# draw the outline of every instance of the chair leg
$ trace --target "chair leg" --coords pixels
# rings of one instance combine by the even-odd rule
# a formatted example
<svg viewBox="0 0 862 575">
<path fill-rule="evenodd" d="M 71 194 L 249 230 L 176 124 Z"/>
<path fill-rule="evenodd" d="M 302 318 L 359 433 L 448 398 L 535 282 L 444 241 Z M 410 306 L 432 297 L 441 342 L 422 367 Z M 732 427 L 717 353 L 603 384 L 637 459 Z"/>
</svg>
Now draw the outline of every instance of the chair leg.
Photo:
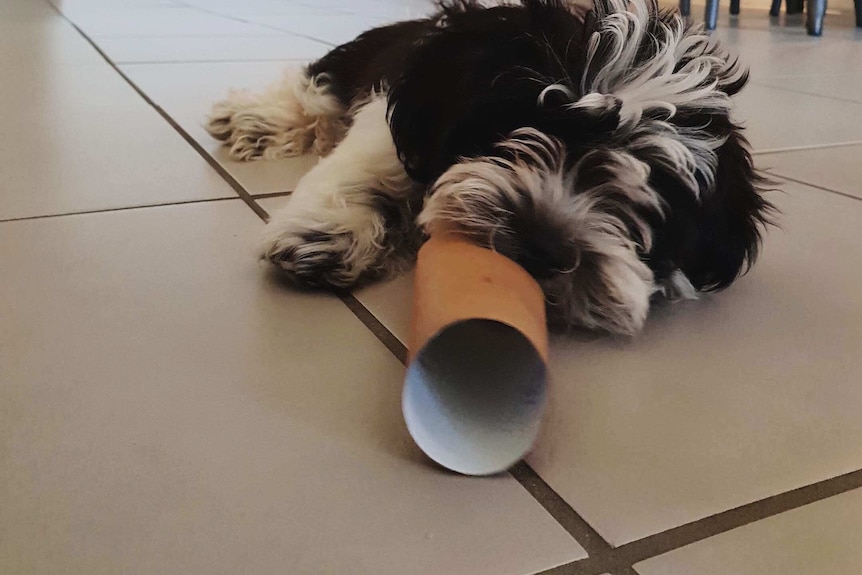
<svg viewBox="0 0 862 575">
<path fill-rule="evenodd" d="M 818 36 L 822 35 L 823 29 L 823 22 L 825 14 L 826 4 L 826 0 L 807 0 L 807 14 L 806 25 L 808 34 L 814 36 Z"/>
<path fill-rule="evenodd" d="M 781 0 L 772 0 L 769 15 L 775 17 L 779 16 L 781 4 Z"/>
<path fill-rule="evenodd" d="M 681 15 L 686 17 L 690 16 L 691 8 L 691 0 L 679 0 L 679 10 Z M 861 2 L 862 0 L 856 0 Z"/>
<path fill-rule="evenodd" d="M 716 29 L 719 6 L 719 0 L 707 0 L 706 4 L 705 17 L 705 22 L 707 30 L 712 30 Z"/>
<path fill-rule="evenodd" d="M 862 27 L 862 0 L 854 0 L 855 9 L 856 23 L 856 27 Z"/>
<path fill-rule="evenodd" d="M 786 10 L 786 14 L 799 14 L 803 12 L 804 6 L 804 0 L 785 0 Z"/>
<path fill-rule="evenodd" d="M 730 14 L 733 15 L 738 15 L 740 12 L 740 0 L 731 0 L 730 5 Z"/>
</svg>

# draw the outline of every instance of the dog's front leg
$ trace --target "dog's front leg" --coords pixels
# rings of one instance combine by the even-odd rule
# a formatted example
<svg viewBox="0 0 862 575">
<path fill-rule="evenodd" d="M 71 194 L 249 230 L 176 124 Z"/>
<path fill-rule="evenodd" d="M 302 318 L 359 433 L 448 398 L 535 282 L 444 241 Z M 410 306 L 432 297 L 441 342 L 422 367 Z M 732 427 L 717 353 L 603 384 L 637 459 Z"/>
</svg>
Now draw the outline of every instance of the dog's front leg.
<svg viewBox="0 0 862 575">
<path fill-rule="evenodd" d="M 284 208 L 275 214 L 266 227 L 261 243 L 261 256 L 283 269 L 301 286 L 344 287 L 401 268 L 416 246 L 418 233 L 413 222 L 413 205 L 422 198 L 421 189 L 407 175 L 398 157 L 388 126 L 386 97 L 376 96 L 357 111 L 350 129 L 344 139 L 329 156 L 325 157 L 300 182 Z"/>
</svg>

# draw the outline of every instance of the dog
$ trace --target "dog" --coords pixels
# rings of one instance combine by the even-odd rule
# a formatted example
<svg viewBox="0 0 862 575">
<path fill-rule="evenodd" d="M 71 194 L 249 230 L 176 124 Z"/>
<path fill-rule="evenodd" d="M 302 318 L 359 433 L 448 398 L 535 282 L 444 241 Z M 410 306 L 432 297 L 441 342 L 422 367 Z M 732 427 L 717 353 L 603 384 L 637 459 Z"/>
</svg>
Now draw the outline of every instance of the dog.
<svg viewBox="0 0 862 575">
<path fill-rule="evenodd" d="M 549 323 L 631 335 L 641 330 L 656 292 L 674 300 L 725 288 L 752 265 L 774 208 L 764 196 L 766 179 L 754 168 L 748 143 L 731 115 L 731 99 L 748 81 L 748 71 L 698 26 L 690 26 L 674 11 L 660 10 L 655 0 L 597 0 L 591 8 L 558 0 L 521 0 L 490 5 L 476 0 L 443 0 L 431 17 L 384 26 L 365 32 L 259 95 L 235 92 L 213 107 L 206 128 L 239 160 L 272 159 L 315 151 L 323 158 L 299 183 L 284 208 L 267 223 L 260 255 L 282 269 L 300 286 L 346 288 L 408 268 L 424 238 L 431 234 L 455 232 L 516 261 L 540 283 L 546 297 Z"/>
</svg>

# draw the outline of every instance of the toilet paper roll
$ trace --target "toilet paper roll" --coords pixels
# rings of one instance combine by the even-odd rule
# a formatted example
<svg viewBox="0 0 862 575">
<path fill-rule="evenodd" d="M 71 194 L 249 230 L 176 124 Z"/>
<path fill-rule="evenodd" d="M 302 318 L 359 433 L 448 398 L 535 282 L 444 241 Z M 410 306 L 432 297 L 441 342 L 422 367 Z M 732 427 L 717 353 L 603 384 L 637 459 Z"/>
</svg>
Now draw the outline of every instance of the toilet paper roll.
<svg viewBox="0 0 862 575">
<path fill-rule="evenodd" d="M 404 389 L 402 406 L 407 427 L 417 445 L 434 461 L 451 470 L 467 475 L 484 475 L 503 471 L 521 459 L 529 450 L 538 434 L 546 397 L 546 368 L 548 341 L 543 292 L 533 278 L 513 261 L 493 251 L 479 247 L 457 236 L 446 235 L 432 238 L 420 249 L 416 270 L 410 340 L 410 357 Z"/>
</svg>

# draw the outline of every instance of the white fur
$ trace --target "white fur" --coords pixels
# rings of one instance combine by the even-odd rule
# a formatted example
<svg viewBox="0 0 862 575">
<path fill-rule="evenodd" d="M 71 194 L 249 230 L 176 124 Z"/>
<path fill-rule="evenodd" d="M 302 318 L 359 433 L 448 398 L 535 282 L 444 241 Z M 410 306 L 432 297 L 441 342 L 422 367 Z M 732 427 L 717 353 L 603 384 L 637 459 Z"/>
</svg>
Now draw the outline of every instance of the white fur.
<svg viewBox="0 0 862 575">
<path fill-rule="evenodd" d="M 285 207 L 274 215 L 266 227 L 260 243 L 261 257 L 266 258 L 290 273 L 300 282 L 318 285 L 350 286 L 366 275 L 384 273 L 398 265 L 402 236 L 392 237 L 393 223 L 381 212 L 379 202 L 390 200 L 405 212 L 398 215 L 403 221 L 395 223 L 395 227 L 412 227 L 408 198 L 415 188 L 398 158 L 387 121 L 386 98 L 378 95 L 357 110 L 351 127 L 346 136 L 330 155 L 324 158 L 302 179 Z"/>
<path fill-rule="evenodd" d="M 653 18 L 644 0 L 610 0 L 610 12 L 601 16 L 601 28 L 589 40 L 586 66 L 579 83 L 581 97 L 577 99 L 573 89 L 559 82 L 548 85 L 540 94 L 538 102 L 541 106 L 550 92 L 558 92 L 573 101 L 567 105 L 571 109 L 588 109 L 604 111 L 620 103 L 621 124 L 617 132 L 618 144 L 624 145 L 637 157 L 642 157 L 649 149 L 650 157 L 662 160 L 685 181 L 693 194 L 699 195 L 698 175 L 709 187 L 713 184 L 717 162 L 715 151 L 723 144 L 723 140 L 711 137 L 703 130 L 676 127 L 667 121 L 683 109 L 727 110 L 731 106 L 729 97 L 716 88 L 737 81 L 746 71 L 720 50 L 718 45 L 699 28 L 687 30 L 681 18 L 677 17 L 670 22 L 661 24 L 654 45 L 659 49 L 652 58 L 642 63 L 637 62 L 638 51 L 647 38 L 647 24 Z M 597 57 L 599 45 L 609 47 L 604 58 Z"/>
<path fill-rule="evenodd" d="M 677 269 L 675 270 L 666 278 L 656 286 L 656 292 L 661 294 L 667 299 L 671 301 L 690 300 L 694 300 L 698 299 L 698 293 L 697 291 L 682 271 Z"/>
<path fill-rule="evenodd" d="M 659 196 L 648 184 L 649 167 L 624 152 L 601 152 L 609 155 L 603 168 L 610 176 L 597 186 L 589 187 L 579 181 L 579 172 L 590 159 L 589 154 L 571 169 L 565 169 L 565 152 L 558 141 L 534 129 L 520 129 L 500 145 L 501 151 L 513 154 L 514 160 L 497 157 L 482 157 L 463 161 L 453 166 L 439 178 L 418 222 L 430 233 L 457 230 L 490 249 L 500 244 L 500 235 L 517 242 L 511 227 L 522 212 L 533 212 L 550 225 L 550 240 L 571 251 L 574 265 L 541 282 L 547 298 L 551 320 L 626 334 L 637 333 L 647 316 L 650 295 L 654 290 L 652 272 L 639 256 L 650 249 L 652 239 L 649 226 L 641 217 L 638 208 L 661 211 Z"/>
<path fill-rule="evenodd" d="M 214 137 L 224 141 L 232 158 L 239 160 L 274 159 L 303 154 L 313 149 L 316 153 L 327 154 L 343 135 L 345 130 L 342 118 L 345 112 L 341 103 L 321 86 L 316 78 L 311 78 L 303 71 L 290 71 L 285 74 L 281 81 L 260 94 L 252 94 L 246 91 L 232 90 L 226 99 L 214 105 L 206 124 L 208 132 Z"/>
</svg>

